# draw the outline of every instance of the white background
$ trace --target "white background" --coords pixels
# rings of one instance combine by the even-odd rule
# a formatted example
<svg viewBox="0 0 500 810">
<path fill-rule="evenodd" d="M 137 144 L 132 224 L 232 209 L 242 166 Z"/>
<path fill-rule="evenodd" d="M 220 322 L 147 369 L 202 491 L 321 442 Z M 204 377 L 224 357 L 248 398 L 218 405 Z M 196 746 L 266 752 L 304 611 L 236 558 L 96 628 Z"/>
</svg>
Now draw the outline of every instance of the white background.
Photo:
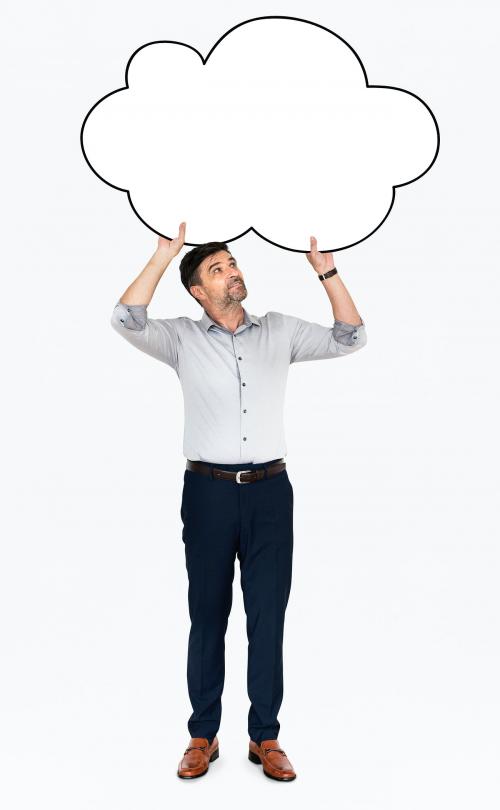
<svg viewBox="0 0 500 810">
<path fill-rule="evenodd" d="M 2 27 L 2 169 L 3 485 L 1 582 L 1 804 L 10 810 L 40 808 L 81 810 L 213 806 L 251 808 L 282 799 L 288 806 L 345 809 L 497 808 L 499 803 L 499 569 L 497 493 L 498 323 L 497 28 L 494 2 L 355 3 L 284 2 L 99 4 L 87 3 L 4 4 Z M 80 128 L 85 114 L 103 94 L 124 85 L 125 64 L 136 47 L 156 39 L 178 39 L 206 54 L 218 38 L 237 22 L 268 14 L 294 15 L 325 25 L 351 43 L 365 66 L 369 82 L 406 88 L 430 104 L 440 127 L 441 147 L 435 165 L 422 179 L 397 191 L 393 212 L 373 237 L 335 256 L 339 271 L 367 325 L 368 345 L 351 357 L 291 366 L 286 404 L 287 462 L 295 496 L 294 576 L 285 627 L 285 689 L 279 738 L 299 776 L 287 786 L 268 779 L 248 759 L 245 620 L 236 561 L 233 608 L 226 640 L 226 673 L 219 757 L 202 780 L 181 781 L 175 776 L 188 736 L 189 703 L 185 673 L 188 635 L 187 583 L 179 513 L 184 465 L 182 392 L 174 371 L 123 342 L 109 324 L 114 304 L 156 249 L 157 237 L 138 220 L 124 195 L 101 182 L 89 169 L 80 150 Z M 280 250 L 250 234 L 232 245 L 250 292 L 244 304 L 254 315 L 276 310 L 329 325 L 332 308 L 304 255 Z M 150 317 L 202 316 L 179 280 L 178 256 L 161 281 L 149 310 Z M 230 177 L 221 165 L 220 192 L 226 194 Z M 171 103 L 184 92 L 180 76 Z M 165 206 L 176 208 L 165 187 Z M 223 120 L 223 103 L 213 119 Z"/>
</svg>

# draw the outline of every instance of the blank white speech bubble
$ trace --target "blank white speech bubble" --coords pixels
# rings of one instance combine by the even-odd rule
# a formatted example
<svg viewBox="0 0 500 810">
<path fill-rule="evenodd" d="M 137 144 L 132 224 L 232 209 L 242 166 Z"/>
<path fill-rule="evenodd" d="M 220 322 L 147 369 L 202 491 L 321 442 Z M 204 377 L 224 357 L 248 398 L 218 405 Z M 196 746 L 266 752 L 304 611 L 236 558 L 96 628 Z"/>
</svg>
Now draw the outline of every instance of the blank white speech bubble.
<svg viewBox="0 0 500 810">
<path fill-rule="evenodd" d="M 415 181 L 430 169 L 439 152 L 439 131 L 433 112 L 417 95 L 401 88 L 369 85 L 361 59 L 343 38 L 319 24 L 293 17 L 267 16 L 241 22 L 225 33 L 204 58 L 195 48 L 182 42 L 162 41 L 146 44 L 134 52 L 126 68 L 126 87 L 110 92 L 92 107 L 81 126 L 81 148 L 91 168 L 106 183 L 127 193 L 134 212 L 152 231 L 171 239 L 177 234 L 179 221 L 186 221 L 186 246 L 211 241 L 231 242 L 250 230 L 281 248 L 303 252 L 310 251 L 310 234 L 317 236 L 319 251 L 343 250 L 369 237 L 387 217 L 395 199 L 395 188 Z"/>
</svg>

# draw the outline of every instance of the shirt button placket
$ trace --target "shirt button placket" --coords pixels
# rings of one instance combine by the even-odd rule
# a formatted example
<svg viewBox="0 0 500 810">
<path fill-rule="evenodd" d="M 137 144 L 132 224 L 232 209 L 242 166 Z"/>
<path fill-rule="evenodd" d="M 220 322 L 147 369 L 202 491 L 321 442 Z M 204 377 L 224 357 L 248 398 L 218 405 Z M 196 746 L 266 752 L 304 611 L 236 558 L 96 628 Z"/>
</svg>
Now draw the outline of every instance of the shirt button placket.
<svg viewBox="0 0 500 810">
<path fill-rule="evenodd" d="M 243 436 L 242 439 L 243 442 L 247 441 L 247 436 Z M 246 382 L 242 382 L 242 387 L 244 387 L 246 386 Z M 242 413 L 246 413 L 248 409 L 244 408 Z M 238 356 L 238 360 L 242 360 L 242 356 Z"/>
<path fill-rule="evenodd" d="M 245 436 L 243 436 L 243 441 L 247 441 L 247 437 Z M 242 382 L 242 386 L 246 386 L 246 382 Z M 244 413 L 246 413 L 246 409 L 244 409 Z"/>
</svg>

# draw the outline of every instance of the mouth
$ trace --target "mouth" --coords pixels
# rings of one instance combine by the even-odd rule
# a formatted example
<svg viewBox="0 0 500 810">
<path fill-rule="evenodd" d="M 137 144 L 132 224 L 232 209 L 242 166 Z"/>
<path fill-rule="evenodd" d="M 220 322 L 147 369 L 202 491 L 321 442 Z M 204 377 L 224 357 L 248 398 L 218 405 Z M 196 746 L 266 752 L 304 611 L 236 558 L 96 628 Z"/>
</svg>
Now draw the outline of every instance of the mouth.
<svg viewBox="0 0 500 810">
<path fill-rule="evenodd" d="M 231 287 L 238 286 L 242 286 L 242 283 L 241 282 L 237 282 L 233 284 L 232 283 Z"/>
</svg>

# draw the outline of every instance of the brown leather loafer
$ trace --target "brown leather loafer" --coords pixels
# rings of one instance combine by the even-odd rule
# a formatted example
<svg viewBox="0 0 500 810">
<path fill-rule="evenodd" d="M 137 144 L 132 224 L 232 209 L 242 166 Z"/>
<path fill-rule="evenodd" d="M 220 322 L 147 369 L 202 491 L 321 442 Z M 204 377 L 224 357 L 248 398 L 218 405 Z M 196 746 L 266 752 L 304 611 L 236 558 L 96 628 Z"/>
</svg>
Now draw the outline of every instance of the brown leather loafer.
<svg viewBox="0 0 500 810">
<path fill-rule="evenodd" d="M 249 760 L 257 764 L 262 764 L 264 773 L 268 777 L 281 781 L 290 781 L 296 778 L 296 774 L 291 763 L 288 759 L 284 751 L 280 748 L 278 740 L 265 740 L 258 744 L 251 740 L 249 741 Z"/>
<path fill-rule="evenodd" d="M 219 755 L 219 744 L 216 736 L 209 746 L 207 738 L 191 738 L 190 742 L 178 767 L 177 774 L 180 778 L 195 778 L 203 775 L 207 773 L 209 767 L 209 763 L 217 759 Z"/>
</svg>

